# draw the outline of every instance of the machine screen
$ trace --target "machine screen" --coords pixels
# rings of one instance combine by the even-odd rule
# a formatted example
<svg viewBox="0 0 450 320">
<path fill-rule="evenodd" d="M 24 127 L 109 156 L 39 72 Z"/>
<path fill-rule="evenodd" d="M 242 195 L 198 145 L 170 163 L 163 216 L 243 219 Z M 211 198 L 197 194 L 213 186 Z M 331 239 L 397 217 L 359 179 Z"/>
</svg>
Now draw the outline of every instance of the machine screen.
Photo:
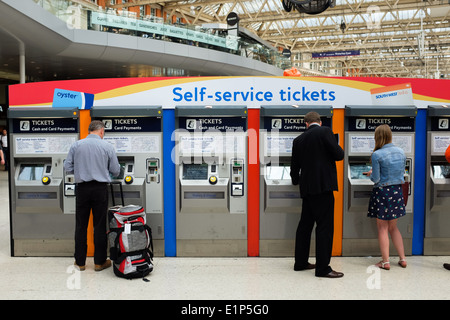
<svg viewBox="0 0 450 320">
<path fill-rule="evenodd" d="M 353 179 L 370 179 L 369 176 L 364 175 L 363 172 L 367 172 L 371 170 L 371 166 L 370 165 L 360 164 L 350 164 L 350 178 Z"/>
<path fill-rule="evenodd" d="M 19 171 L 18 180 L 26 181 L 35 180 L 39 180 L 42 178 L 44 170 L 44 164 L 25 164 L 27 165 L 22 164 Z"/>
<path fill-rule="evenodd" d="M 433 165 L 433 177 L 435 178 L 439 178 L 443 179 L 446 178 L 450 178 L 450 165 Z"/>
<path fill-rule="evenodd" d="M 208 179 L 208 164 L 183 164 L 183 179 L 186 180 L 204 180 Z"/>
<path fill-rule="evenodd" d="M 280 180 L 287 179 L 291 180 L 290 173 L 290 166 L 284 165 L 280 165 L 282 166 L 267 166 L 266 169 L 266 175 L 267 179 Z"/>
</svg>

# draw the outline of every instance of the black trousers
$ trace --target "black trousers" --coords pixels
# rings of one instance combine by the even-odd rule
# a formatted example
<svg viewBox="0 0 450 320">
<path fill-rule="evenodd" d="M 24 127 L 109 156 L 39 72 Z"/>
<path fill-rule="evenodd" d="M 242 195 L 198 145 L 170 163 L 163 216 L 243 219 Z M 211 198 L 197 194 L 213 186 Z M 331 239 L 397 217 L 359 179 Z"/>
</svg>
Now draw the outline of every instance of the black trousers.
<svg viewBox="0 0 450 320">
<path fill-rule="evenodd" d="M 332 253 L 332 249 L 334 228 L 334 196 L 332 191 L 325 193 L 307 196 L 302 199 L 302 212 L 296 233 L 295 252 L 295 267 L 304 268 L 308 263 L 312 230 L 316 223 L 316 263 L 315 276 L 322 276 L 327 274 L 333 270 L 329 265 Z"/>
<path fill-rule="evenodd" d="M 94 264 L 102 264 L 106 261 L 107 255 L 106 217 L 108 208 L 108 192 L 107 183 L 92 181 L 77 184 L 76 191 L 76 215 L 75 238 L 75 253 L 74 255 L 77 265 L 84 267 L 87 253 L 87 231 L 91 210 L 93 215 L 94 237 L 94 244 L 95 248 L 94 255 Z"/>
<path fill-rule="evenodd" d="M 3 147 L 3 151 L 5 163 L 5 169 L 6 171 L 9 170 L 9 160 L 10 162 L 9 155 L 9 148 L 7 147 Z"/>
</svg>

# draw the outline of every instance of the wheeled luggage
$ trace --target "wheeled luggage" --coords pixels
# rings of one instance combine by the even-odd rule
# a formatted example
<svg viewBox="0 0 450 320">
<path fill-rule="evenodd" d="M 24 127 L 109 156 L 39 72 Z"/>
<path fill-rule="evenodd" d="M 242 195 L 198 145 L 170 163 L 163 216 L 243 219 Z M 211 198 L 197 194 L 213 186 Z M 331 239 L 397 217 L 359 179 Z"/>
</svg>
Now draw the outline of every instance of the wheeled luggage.
<svg viewBox="0 0 450 320">
<path fill-rule="evenodd" d="M 120 183 L 120 191 L 122 198 L 122 205 L 115 205 L 113 187 L 111 183 L 111 188 L 113 199 L 113 207 L 109 207 L 108 214 L 109 227 L 108 236 L 108 240 L 110 248 L 110 258 L 113 263 L 113 269 L 116 276 L 129 279 L 145 277 L 153 270 L 153 266 L 152 262 L 153 256 L 153 248 L 151 228 L 146 223 L 146 214 L 143 206 L 131 205 L 124 206 L 122 186 Z"/>
</svg>

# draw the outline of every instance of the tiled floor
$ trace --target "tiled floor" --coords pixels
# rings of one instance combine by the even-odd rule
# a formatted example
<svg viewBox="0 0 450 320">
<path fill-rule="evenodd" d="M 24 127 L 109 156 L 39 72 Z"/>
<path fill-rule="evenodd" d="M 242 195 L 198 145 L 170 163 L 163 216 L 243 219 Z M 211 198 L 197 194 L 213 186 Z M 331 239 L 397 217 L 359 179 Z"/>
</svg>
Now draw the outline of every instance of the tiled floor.
<svg viewBox="0 0 450 320">
<path fill-rule="evenodd" d="M 390 272 L 374 268 L 373 264 L 379 261 L 379 257 L 333 257 L 331 266 L 336 270 L 344 272 L 345 276 L 339 279 L 316 278 L 313 271 L 293 272 L 293 258 L 188 258 L 158 257 L 154 259 L 155 270 L 146 278 L 150 281 L 120 279 L 116 277 L 111 269 L 95 273 L 92 258 L 88 259 L 87 269 L 83 272 L 76 271 L 73 267 L 73 258 L 57 258 L 11 257 L 9 238 L 9 211 L 7 173 L 0 170 L 0 261 L 0 299 L 171 299 L 193 300 L 202 299 L 235 300 L 248 299 L 252 300 L 267 299 L 271 300 L 310 299 L 332 300 L 340 299 L 450 299 L 450 272 L 442 267 L 443 263 L 450 263 L 450 256 L 416 256 L 408 257 L 408 267 L 404 270 L 396 264 L 397 260 L 394 256 Z"/>
</svg>

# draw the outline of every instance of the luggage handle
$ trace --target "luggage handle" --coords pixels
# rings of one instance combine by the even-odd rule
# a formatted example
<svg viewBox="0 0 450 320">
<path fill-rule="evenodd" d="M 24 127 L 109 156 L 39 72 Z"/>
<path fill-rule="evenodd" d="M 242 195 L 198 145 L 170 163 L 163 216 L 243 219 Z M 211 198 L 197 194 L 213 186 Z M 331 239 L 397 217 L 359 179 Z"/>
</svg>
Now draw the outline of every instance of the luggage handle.
<svg viewBox="0 0 450 320">
<path fill-rule="evenodd" d="M 122 204 L 124 207 L 124 198 L 123 194 L 122 183 L 120 182 L 110 182 L 111 193 L 112 195 L 112 202 L 114 207 L 115 205 L 115 197 L 113 185 L 116 184 L 120 185 L 119 186 L 121 198 Z"/>
</svg>

